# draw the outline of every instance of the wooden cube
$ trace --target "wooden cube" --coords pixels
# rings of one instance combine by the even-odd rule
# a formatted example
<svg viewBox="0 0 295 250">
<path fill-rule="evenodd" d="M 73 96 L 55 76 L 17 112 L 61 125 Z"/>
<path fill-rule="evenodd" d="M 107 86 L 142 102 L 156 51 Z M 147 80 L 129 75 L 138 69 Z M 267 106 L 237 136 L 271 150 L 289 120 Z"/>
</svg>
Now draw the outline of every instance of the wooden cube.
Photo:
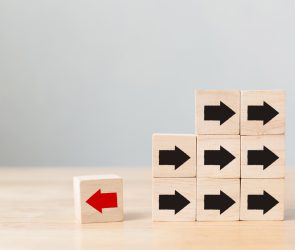
<svg viewBox="0 0 295 250">
<path fill-rule="evenodd" d="M 153 134 L 152 143 L 152 157 L 153 173 L 153 177 L 196 177 L 196 135 L 167 134 Z"/>
<path fill-rule="evenodd" d="M 153 178 L 153 207 L 152 211 L 153 221 L 195 221 L 196 209 L 196 178 Z"/>
<path fill-rule="evenodd" d="M 259 91 L 241 91 L 241 135 L 253 135 L 276 134 L 285 134 L 285 95 L 284 91 L 280 90 L 261 90 Z"/>
<path fill-rule="evenodd" d="M 197 134 L 239 134 L 240 130 L 239 124 L 240 122 L 240 91 L 211 90 L 196 90 L 196 117 L 195 115 L 196 122 L 196 128 Z"/>
<path fill-rule="evenodd" d="M 241 197 L 240 220 L 284 220 L 284 179 L 241 179 Z"/>
<path fill-rule="evenodd" d="M 230 221 L 239 220 L 240 193 L 240 179 L 197 179 L 197 221 Z"/>
<path fill-rule="evenodd" d="M 285 176 L 285 135 L 265 135 L 263 136 L 241 136 L 241 178 L 281 178 Z"/>
<path fill-rule="evenodd" d="M 74 190 L 75 212 L 76 217 L 80 223 L 108 222 L 121 221 L 123 220 L 123 183 L 122 178 L 116 175 L 94 175 L 92 176 L 82 176 L 74 177 Z"/>
<path fill-rule="evenodd" d="M 197 135 L 197 178 L 240 178 L 240 135 Z"/>
</svg>

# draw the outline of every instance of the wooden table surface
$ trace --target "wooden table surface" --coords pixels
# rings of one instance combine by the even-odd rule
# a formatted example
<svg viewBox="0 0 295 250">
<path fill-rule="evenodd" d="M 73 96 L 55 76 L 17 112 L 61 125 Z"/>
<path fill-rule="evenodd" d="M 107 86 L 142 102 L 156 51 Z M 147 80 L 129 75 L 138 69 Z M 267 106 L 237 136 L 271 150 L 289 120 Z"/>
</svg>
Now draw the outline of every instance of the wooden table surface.
<svg viewBox="0 0 295 250">
<path fill-rule="evenodd" d="M 0 172 L 0 249 L 92 249 L 173 249 L 291 249 L 295 250 L 295 167 L 287 167 L 286 190 L 286 217 L 284 221 L 250 222 L 252 221 L 225 222 L 151 222 L 151 169 L 142 167 L 124 168 L 76 167 L 42 167 L 38 168 L 16 167 L 1 167 Z M 73 202 L 72 177 L 76 175 L 97 174 L 105 173 L 113 173 L 121 175 L 124 179 L 124 200 L 125 222 L 90 224 L 81 225 L 75 222 Z"/>
</svg>

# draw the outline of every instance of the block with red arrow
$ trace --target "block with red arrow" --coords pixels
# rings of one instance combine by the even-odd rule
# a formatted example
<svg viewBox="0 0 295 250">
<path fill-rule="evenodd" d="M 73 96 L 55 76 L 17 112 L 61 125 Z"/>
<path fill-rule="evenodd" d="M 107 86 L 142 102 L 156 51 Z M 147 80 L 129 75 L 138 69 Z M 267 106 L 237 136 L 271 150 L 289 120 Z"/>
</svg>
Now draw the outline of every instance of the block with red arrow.
<svg viewBox="0 0 295 250">
<path fill-rule="evenodd" d="M 104 222 L 121 221 L 123 220 L 123 185 L 122 178 L 116 175 L 96 175 L 92 176 L 84 176 L 74 177 L 74 189 L 75 211 L 76 216 L 78 220 L 82 223 Z"/>
</svg>

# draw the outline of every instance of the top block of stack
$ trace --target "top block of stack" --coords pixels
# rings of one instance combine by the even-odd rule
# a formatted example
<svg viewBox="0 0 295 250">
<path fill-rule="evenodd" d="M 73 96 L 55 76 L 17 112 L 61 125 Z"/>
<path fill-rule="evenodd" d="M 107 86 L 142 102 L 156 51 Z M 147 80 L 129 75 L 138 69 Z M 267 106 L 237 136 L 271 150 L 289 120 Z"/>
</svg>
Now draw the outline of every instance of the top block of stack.
<svg viewBox="0 0 295 250">
<path fill-rule="evenodd" d="M 285 95 L 284 91 L 280 90 L 261 90 L 259 91 L 241 91 L 241 135 L 264 135 L 281 134 L 285 134 Z"/>
<path fill-rule="evenodd" d="M 285 134 L 285 96 L 284 91 L 278 90 L 241 91 L 209 90 L 196 90 L 196 130 L 197 134 L 212 134 L 221 135 L 223 134 L 232 135 L 236 134 L 247 135 Z"/>
<path fill-rule="evenodd" d="M 227 134 L 231 134 L 231 135 L 240 133 L 240 91 L 234 91 L 212 90 L 196 90 L 196 116 L 195 114 L 196 122 L 196 128 L 197 134 L 214 134 L 218 135 Z"/>
</svg>

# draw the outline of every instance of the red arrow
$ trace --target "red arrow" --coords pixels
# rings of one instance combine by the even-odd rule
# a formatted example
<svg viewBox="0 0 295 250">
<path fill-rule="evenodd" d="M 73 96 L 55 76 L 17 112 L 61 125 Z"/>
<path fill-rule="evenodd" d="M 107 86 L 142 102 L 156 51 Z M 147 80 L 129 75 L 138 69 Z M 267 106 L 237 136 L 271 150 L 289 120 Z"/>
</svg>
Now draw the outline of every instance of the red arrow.
<svg viewBox="0 0 295 250">
<path fill-rule="evenodd" d="M 102 209 L 107 208 L 114 208 L 118 207 L 117 202 L 117 193 L 101 193 L 101 189 L 99 189 L 96 193 L 91 196 L 86 202 L 87 203 L 95 209 L 102 213 Z"/>
</svg>

